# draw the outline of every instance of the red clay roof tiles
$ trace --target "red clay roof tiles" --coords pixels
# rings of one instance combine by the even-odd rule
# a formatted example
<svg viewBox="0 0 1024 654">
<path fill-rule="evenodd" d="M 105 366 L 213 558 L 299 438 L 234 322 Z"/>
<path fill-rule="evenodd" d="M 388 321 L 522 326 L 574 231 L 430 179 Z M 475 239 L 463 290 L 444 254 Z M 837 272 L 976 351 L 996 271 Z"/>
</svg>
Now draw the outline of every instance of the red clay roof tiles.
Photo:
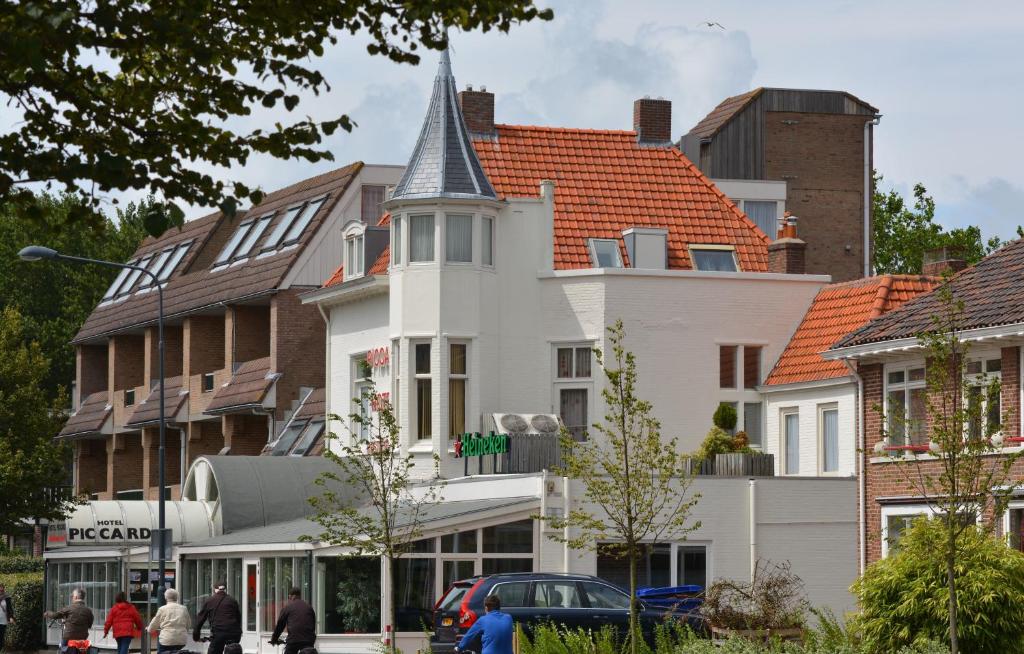
<svg viewBox="0 0 1024 654">
<path fill-rule="evenodd" d="M 885 275 L 825 286 L 819 291 L 789 343 L 766 380 L 764 385 L 777 385 L 816 381 L 847 376 L 850 372 L 841 361 L 824 360 L 820 354 L 847 334 L 874 319 L 897 308 L 909 300 L 932 289 L 938 282 L 937 278 L 911 275 Z"/>
</svg>

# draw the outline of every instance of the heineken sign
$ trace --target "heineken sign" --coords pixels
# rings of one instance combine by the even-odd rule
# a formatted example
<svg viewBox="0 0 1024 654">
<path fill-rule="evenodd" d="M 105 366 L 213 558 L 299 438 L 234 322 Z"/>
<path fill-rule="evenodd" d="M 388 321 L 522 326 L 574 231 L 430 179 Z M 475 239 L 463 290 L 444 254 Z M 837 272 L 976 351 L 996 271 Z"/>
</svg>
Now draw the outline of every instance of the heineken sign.
<svg viewBox="0 0 1024 654">
<path fill-rule="evenodd" d="M 495 434 L 493 431 L 484 436 L 479 433 L 467 433 L 457 437 L 454 444 L 455 458 L 477 457 L 488 455 L 504 454 L 509 452 L 509 434 Z"/>
</svg>

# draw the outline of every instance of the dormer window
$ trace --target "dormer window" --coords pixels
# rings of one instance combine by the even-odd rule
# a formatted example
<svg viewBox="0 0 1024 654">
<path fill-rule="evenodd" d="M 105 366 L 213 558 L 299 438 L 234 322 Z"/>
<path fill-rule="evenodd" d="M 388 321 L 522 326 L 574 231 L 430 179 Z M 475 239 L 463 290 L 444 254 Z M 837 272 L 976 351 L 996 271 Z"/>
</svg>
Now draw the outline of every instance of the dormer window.
<svg viewBox="0 0 1024 654">
<path fill-rule="evenodd" d="M 346 238 L 346 251 L 344 269 L 346 279 L 350 279 L 363 276 L 365 272 L 364 268 L 365 236 L 361 231 Z"/>
<path fill-rule="evenodd" d="M 690 245 L 690 254 L 694 270 L 701 271 L 726 272 L 738 272 L 734 246 L 702 245 L 698 246 Z"/>
<path fill-rule="evenodd" d="M 622 268 L 623 266 L 618 240 L 614 239 L 590 239 L 590 249 L 592 265 L 598 268 Z"/>
</svg>

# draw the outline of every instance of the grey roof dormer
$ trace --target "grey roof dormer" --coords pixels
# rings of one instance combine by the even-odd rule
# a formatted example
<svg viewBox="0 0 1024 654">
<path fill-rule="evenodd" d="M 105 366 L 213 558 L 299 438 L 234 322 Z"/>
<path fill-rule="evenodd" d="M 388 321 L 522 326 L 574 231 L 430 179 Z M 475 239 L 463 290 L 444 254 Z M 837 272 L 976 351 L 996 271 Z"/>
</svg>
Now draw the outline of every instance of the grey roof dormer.
<svg viewBox="0 0 1024 654">
<path fill-rule="evenodd" d="M 469 136 L 458 100 L 454 78 L 452 74 L 449 54 L 446 49 L 441 55 L 430 104 L 417 142 L 404 174 L 392 195 L 392 200 L 443 198 L 455 198 L 497 200 L 497 196 L 478 159 Z"/>
</svg>

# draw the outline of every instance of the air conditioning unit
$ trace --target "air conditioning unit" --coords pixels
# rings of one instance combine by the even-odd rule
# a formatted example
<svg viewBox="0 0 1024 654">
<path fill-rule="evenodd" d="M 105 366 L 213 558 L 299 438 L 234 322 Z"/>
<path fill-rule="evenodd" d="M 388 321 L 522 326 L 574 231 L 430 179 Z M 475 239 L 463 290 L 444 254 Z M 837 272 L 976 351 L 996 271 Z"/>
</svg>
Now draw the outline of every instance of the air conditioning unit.
<svg viewBox="0 0 1024 654">
<path fill-rule="evenodd" d="M 557 436 L 560 432 L 562 424 L 558 416 L 553 414 L 494 413 L 492 415 L 495 433 L 516 434 L 546 435 Z"/>
</svg>

